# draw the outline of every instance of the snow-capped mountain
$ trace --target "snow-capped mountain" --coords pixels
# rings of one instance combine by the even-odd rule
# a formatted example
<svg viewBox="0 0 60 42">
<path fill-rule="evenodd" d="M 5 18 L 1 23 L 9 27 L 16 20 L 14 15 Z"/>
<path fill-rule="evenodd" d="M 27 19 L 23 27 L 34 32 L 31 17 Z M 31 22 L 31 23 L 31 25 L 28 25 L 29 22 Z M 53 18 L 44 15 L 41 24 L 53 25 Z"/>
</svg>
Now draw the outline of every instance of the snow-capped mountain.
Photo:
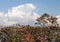
<svg viewBox="0 0 60 42">
<path fill-rule="evenodd" d="M 56 16 L 52 16 L 46 13 L 42 15 L 42 16 L 37 19 L 37 22 L 41 25 L 43 24 L 44 27 L 44 25 L 47 26 L 57 26 L 58 23 L 57 22 L 58 18 Z M 39 22 L 40 22 L 41 23 L 39 23 Z"/>
<path fill-rule="evenodd" d="M 60 27 L 60 15 L 56 16 L 57 18 L 57 22 L 59 25 Z"/>
</svg>

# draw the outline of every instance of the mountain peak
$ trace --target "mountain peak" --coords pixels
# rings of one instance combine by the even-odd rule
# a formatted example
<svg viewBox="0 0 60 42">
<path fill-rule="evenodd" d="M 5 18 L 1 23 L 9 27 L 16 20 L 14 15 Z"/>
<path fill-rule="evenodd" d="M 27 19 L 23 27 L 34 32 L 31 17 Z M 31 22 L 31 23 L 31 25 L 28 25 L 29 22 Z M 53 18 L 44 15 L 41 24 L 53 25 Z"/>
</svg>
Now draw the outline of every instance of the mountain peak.
<svg viewBox="0 0 60 42">
<path fill-rule="evenodd" d="M 45 13 L 41 16 L 44 17 L 49 17 L 50 15 L 46 13 Z"/>
</svg>

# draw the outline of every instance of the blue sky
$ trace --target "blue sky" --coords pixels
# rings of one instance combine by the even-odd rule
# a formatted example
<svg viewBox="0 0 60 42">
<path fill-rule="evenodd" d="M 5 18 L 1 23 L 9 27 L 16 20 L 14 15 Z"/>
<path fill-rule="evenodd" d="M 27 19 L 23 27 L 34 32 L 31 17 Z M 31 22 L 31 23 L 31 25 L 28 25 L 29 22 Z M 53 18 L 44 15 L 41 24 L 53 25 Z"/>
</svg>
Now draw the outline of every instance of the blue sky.
<svg viewBox="0 0 60 42">
<path fill-rule="evenodd" d="M 60 0 L 0 0 L 0 24 L 5 25 L 9 25 L 18 23 L 23 24 L 30 24 L 35 25 L 33 24 L 37 21 L 36 20 L 39 16 L 45 14 L 43 13 L 47 13 L 54 16 L 58 16 L 58 21 L 60 24 L 59 20 L 60 22 Z"/>
<path fill-rule="evenodd" d="M 60 0 L 0 0 L 0 11 L 5 12 L 7 12 L 9 8 L 20 5 L 25 4 L 31 3 L 32 4 L 36 6 L 36 12 L 40 14 L 40 15 L 44 13 L 48 13 L 52 15 L 56 15 L 54 16 L 59 15 L 60 15 Z"/>
</svg>

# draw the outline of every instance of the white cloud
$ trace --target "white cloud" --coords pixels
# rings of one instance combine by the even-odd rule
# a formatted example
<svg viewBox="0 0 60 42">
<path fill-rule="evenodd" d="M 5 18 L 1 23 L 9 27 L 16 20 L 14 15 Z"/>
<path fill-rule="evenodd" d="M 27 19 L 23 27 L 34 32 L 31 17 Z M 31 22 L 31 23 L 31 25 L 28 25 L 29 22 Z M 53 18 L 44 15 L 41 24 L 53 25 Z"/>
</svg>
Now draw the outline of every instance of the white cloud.
<svg viewBox="0 0 60 42">
<path fill-rule="evenodd" d="M 0 25 L 10 25 L 14 23 L 15 22 L 8 21 L 8 19 L 3 12 L 0 12 Z"/>
<path fill-rule="evenodd" d="M 0 12 L 0 24 L 3 24 L 4 17 L 4 13 L 2 12 Z"/>
<path fill-rule="evenodd" d="M 29 23 L 29 21 L 35 21 L 38 16 L 39 18 L 39 15 L 34 11 L 36 7 L 32 4 L 23 4 L 25 5 L 21 5 L 14 7 L 11 8 L 7 10 L 9 11 L 5 14 L 2 12 L 0 12 L 0 22 L 1 24 L 10 25 L 16 23 Z"/>
</svg>

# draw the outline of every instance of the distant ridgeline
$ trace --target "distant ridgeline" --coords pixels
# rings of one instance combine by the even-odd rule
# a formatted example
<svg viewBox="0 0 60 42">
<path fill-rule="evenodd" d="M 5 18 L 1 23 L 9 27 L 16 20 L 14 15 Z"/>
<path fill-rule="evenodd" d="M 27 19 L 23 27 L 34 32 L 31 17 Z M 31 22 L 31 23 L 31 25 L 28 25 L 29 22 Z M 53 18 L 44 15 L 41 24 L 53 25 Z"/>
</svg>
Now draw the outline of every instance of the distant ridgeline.
<svg viewBox="0 0 60 42">
<path fill-rule="evenodd" d="M 55 26 L 56 27 L 60 25 L 57 23 L 57 17 L 53 16 L 50 16 L 50 15 L 46 13 L 40 17 L 35 20 L 38 21 L 34 24 L 39 24 L 41 26 Z"/>
</svg>

